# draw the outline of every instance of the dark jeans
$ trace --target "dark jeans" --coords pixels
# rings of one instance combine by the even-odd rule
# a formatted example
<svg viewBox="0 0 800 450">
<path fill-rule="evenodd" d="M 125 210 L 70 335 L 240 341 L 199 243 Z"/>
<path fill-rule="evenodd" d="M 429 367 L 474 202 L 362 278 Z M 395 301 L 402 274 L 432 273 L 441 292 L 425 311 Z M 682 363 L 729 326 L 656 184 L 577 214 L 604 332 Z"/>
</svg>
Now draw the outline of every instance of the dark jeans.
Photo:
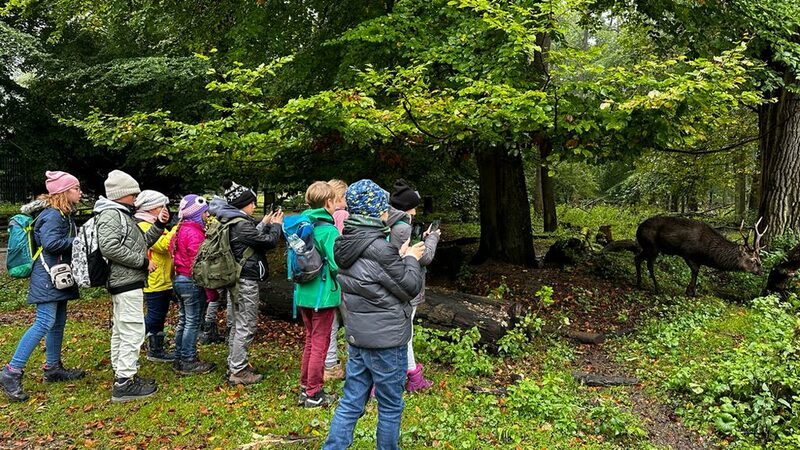
<svg viewBox="0 0 800 450">
<path fill-rule="evenodd" d="M 337 407 L 332 420 L 328 437 L 323 448 L 327 450 L 347 449 L 352 443 L 355 425 L 363 413 L 373 383 L 378 404 L 378 420 L 376 436 L 376 448 L 380 450 L 393 450 L 399 448 L 399 437 L 401 418 L 404 407 L 403 394 L 406 377 L 407 355 L 407 345 L 385 349 L 365 349 L 350 345 L 343 396 Z"/>
<path fill-rule="evenodd" d="M 146 334 L 156 334 L 164 331 L 164 327 L 170 304 L 173 298 L 173 290 L 169 289 L 164 291 L 154 292 L 145 292 L 144 296 L 147 309 L 145 319 Z"/>
<path fill-rule="evenodd" d="M 9 365 L 14 369 L 23 370 L 29 358 L 43 337 L 45 338 L 46 356 L 46 363 L 48 367 L 60 362 L 64 330 L 66 321 L 67 301 L 36 303 L 36 315 L 34 323 L 23 335 Z"/>
<path fill-rule="evenodd" d="M 183 360 L 192 359 L 197 355 L 196 343 L 202 321 L 202 315 L 203 305 L 206 299 L 204 290 L 193 282 L 191 278 L 179 274 L 173 281 L 173 287 L 177 296 L 179 304 L 179 316 L 175 339 L 176 353 L 176 357 Z"/>
<path fill-rule="evenodd" d="M 329 347 L 332 323 L 335 318 L 336 308 L 321 309 L 315 312 L 313 308 L 299 307 L 305 328 L 305 344 L 301 362 L 301 376 L 300 381 L 302 386 L 306 386 L 306 391 L 309 396 L 313 396 L 322 389 L 325 365 L 325 358 Z"/>
</svg>

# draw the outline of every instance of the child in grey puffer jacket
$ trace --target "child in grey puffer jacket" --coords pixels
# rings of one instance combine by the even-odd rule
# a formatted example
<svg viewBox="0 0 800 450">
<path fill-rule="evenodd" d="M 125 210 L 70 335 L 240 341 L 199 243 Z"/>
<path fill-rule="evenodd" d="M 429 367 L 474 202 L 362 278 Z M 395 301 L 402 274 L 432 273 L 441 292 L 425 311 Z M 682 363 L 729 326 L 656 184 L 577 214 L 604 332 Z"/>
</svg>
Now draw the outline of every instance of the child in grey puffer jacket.
<svg viewBox="0 0 800 450">
<path fill-rule="evenodd" d="M 393 192 L 390 198 L 391 207 L 389 211 L 389 217 L 385 223 L 391 228 L 390 241 L 399 248 L 412 237 L 412 221 L 416 213 L 416 208 L 421 200 L 419 194 L 410 188 L 404 180 L 400 179 L 395 182 Z M 425 251 L 419 262 L 423 272 L 423 286 L 420 294 L 411 301 L 412 309 L 411 317 L 413 337 L 413 320 L 416 312 L 417 306 L 425 301 L 425 269 L 433 260 L 441 234 L 440 229 L 431 232 L 430 228 L 422 235 L 425 246 Z M 414 354 L 412 337 L 408 344 L 408 361 L 406 390 L 412 392 L 424 390 L 431 387 L 433 383 L 423 377 L 423 365 L 416 362 Z"/>
</svg>

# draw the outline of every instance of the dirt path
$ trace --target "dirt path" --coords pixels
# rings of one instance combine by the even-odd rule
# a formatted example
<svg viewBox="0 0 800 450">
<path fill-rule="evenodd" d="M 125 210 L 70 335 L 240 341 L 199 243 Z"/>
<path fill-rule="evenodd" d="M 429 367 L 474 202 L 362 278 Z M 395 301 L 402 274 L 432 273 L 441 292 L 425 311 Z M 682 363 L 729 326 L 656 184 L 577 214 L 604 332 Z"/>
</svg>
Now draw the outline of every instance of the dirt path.
<svg viewBox="0 0 800 450">
<path fill-rule="evenodd" d="M 648 395 L 643 389 L 641 385 L 624 387 L 631 400 L 631 412 L 640 416 L 643 426 L 649 434 L 650 442 L 664 448 L 697 450 L 717 448 L 706 441 L 701 436 L 685 427 L 675 415 L 671 408 Z M 586 373 L 605 376 L 620 376 L 627 377 L 632 376 L 610 358 L 603 345 L 582 345 L 577 349 L 579 357 L 576 362 L 576 370 Z"/>
</svg>

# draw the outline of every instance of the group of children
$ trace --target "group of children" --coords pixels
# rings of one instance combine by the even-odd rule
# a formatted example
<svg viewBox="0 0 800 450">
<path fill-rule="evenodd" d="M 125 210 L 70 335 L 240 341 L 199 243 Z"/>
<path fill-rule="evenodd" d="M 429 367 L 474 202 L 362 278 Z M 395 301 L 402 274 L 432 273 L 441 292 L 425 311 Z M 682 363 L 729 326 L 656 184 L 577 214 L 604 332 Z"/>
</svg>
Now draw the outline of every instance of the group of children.
<svg viewBox="0 0 800 450">
<path fill-rule="evenodd" d="M 197 356 L 198 335 L 208 342 L 215 340 L 217 309 L 227 303 L 228 383 L 250 385 L 263 379 L 248 361 L 247 351 L 255 335 L 258 320 L 259 284 L 268 278 L 266 252 L 277 246 L 283 232 L 284 214 L 279 210 L 255 220 L 256 195 L 252 190 L 231 181 L 223 182 L 224 196 L 208 201 L 200 195 L 188 194 L 180 201 L 177 224 L 169 230 L 169 198 L 155 190 L 141 190 L 137 181 L 127 173 L 114 169 L 105 181 L 105 196 L 100 197 L 94 208 L 98 248 L 110 267 L 106 285 L 113 304 L 111 359 L 114 376 L 111 401 L 128 401 L 152 396 L 157 390 L 156 381 L 137 376 L 140 348 L 147 339 L 147 360 L 171 362 L 175 371 L 184 375 L 210 373 L 215 367 Z M 379 411 L 377 442 L 379 448 L 397 448 L 404 390 L 419 391 L 433 385 L 422 374 L 423 367 L 415 361 L 411 336 L 416 305 L 424 301 L 424 267 L 432 261 L 441 232 L 429 228 L 418 243 L 411 243 L 412 224 L 421 197 L 403 180 L 396 181 L 391 194 L 370 180 L 361 180 L 349 186 L 339 180 L 314 182 L 304 194 L 309 208 L 301 213 L 313 225 L 313 242 L 323 261 L 321 275 L 295 285 L 295 303 L 305 326 L 305 342 L 301 363 L 299 405 L 310 408 L 331 405 L 337 397 L 323 388 L 324 381 L 345 377 L 344 392 L 335 413 L 325 448 L 347 448 L 352 441 L 353 429 L 370 397 L 377 398 Z M 22 401 L 28 398 L 22 387 L 23 370 L 30 356 L 44 336 L 46 348 L 45 381 L 68 381 L 85 377 L 84 370 L 67 368 L 60 362 L 67 301 L 79 298 L 77 286 L 57 289 L 47 266 L 71 262 L 73 241 L 77 232 L 72 214 L 81 198 L 80 181 L 66 172 L 46 172 L 48 193 L 27 209 L 35 218 L 32 236 L 43 264 L 34 263 L 27 302 L 36 305 L 36 319 L 21 339 L 12 358 L 0 374 L 0 384 L 9 399 Z M 230 252 L 241 267 L 236 285 L 215 291 L 199 285 L 192 276 L 193 264 L 205 239 L 209 219 L 227 228 Z M 163 327 L 172 300 L 177 298 L 178 310 L 174 351 L 168 351 Z M 340 321 L 345 330 L 348 358 L 344 375 L 338 355 L 337 336 Z"/>
</svg>

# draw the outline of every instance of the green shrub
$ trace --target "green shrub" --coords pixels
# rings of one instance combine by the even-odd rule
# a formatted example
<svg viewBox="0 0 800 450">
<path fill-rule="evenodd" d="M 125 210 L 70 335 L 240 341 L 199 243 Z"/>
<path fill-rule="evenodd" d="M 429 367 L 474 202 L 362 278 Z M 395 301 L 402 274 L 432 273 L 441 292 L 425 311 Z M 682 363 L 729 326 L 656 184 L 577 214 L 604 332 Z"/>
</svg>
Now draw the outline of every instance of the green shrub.
<svg viewBox="0 0 800 450">
<path fill-rule="evenodd" d="M 454 329 L 446 332 L 427 328 L 417 325 L 414 329 L 414 347 L 417 352 L 425 355 L 429 358 L 453 366 L 459 374 L 479 376 L 492 374 L 493 364 L 491 359 L 482 348 L 477 346 L 481 336 L 476 326 L 468 330 Z"/>
</svg>

